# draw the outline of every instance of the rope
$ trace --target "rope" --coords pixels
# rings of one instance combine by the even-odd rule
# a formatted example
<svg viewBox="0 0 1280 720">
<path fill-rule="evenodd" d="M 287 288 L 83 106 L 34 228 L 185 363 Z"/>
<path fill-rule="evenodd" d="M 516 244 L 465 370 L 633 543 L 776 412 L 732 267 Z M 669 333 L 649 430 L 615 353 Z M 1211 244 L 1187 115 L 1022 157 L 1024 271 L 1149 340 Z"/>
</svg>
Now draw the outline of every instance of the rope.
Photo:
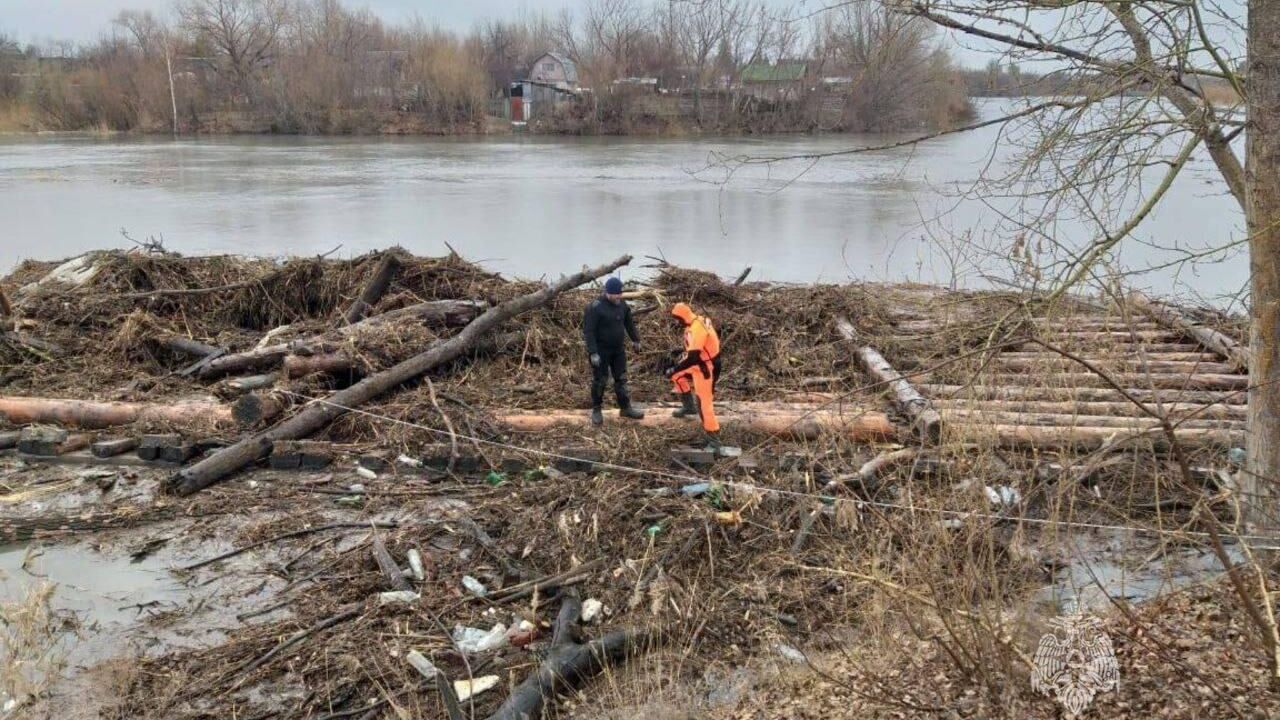
<svg viewBox="0 0 1280 720">
<path fill-rule="evenodd" d="M 1020 517 L 976 511 L 946 509 L 879 501 L 844 498 L 762 486 L 735 480 L 715 480 L 716 484 L 768 494 L 798 498 L 816 502 L 853 504 L 860 509 L 864 507 L 925 513 L 960 519 L 976 518 L 1003 521 L 1011 520 L 1039 526 L 1062 526 L 1082 529 L 1123 531 L 1157 536 L 1192 537 L 1211 538 L 1211 533 L 1196 531 L 1182 531 L 1113 524 Z M 588 463 L 594 466 L 635 475 L 669 479 L 685 483 L 706 483 L 706 478 L 673 472 L 640 468 L 609 462 L 599 461 L 462 434 L 457 434 L 458 438 L 524 454 L 572 462 Z M 449 434 L 439 429 L 357 408 L 347 407 L 322 398 L 316 398 L 287 390 L 278 391 L 312 403 L 320 403 L 344 411 L 444 436 Z M 1276 543 L 1273 545 L 1250 545 L 1254 550 L 1280 550 L 1280 537 L 1225 534 L 1240 541 Z"/>
</svg>

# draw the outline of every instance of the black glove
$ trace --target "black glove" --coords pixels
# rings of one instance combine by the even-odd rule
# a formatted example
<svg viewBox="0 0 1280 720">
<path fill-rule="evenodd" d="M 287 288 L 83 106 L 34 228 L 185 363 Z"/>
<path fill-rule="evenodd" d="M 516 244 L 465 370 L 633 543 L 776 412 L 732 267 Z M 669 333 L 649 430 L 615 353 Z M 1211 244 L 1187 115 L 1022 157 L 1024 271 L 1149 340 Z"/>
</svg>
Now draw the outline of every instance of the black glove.
<svg viewBox="0 0 1280 720">
<path fill-rule="evenodd" d="M 593 368 L 599 368 L 601 364 L 601 359 L 600 354 L 594 353 L 590 355 L 589 360 Z"/>
</svg>

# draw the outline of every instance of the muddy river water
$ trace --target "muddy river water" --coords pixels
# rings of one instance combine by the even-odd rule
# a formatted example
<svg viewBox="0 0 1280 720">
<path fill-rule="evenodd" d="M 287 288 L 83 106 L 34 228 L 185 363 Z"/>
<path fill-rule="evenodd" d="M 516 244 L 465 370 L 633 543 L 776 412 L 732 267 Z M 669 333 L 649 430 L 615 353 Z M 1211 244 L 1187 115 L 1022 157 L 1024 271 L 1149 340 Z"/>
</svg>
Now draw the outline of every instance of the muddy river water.
<svg viewBox="0 0 1280 720">
<path fill-rule="evenodd" d="M 1008 278 L 1012 227 L 1023 221 L 1014 202 L 989 191 L 958 199 L 977 177 L 1006 169 L 1014 143 L 993 128 L 885 152 L 735 167 L 731 175 L 717 157 L 754 158 L 830 152 L 894 141 L 894 136 L 785 136 L 714 139 L 574 138 L 513 136 L 480 139 L 241 137 L 187 139 L 0 136 L 0 272 L 26 257 L 50 259 L 101 247 L 128 246 L 121 229 L 138 239 L 162 236 L 167 247 L 189 253 L 316 254 L 334 249 L 344 256 L 397 243 L 419 253 L 444 253 L 447 245 L 500 271 L 528 277 L 559 273 L 627 251 L 735 275 L 749 264 L 758 278 L 787 281 L 880 279 L 987 285 L 989 274 Z M 1243 235 L 1241 214 L 1206 158 L 1197 157 L 1119 260 L 1126 270 L 1159 267 L 1184 257 L 1180 251 L 1227 244 Z M 1166 267 L 1130 280 L 1158 292 L 1190 291 L 1213 296 L 1236 293 L 1247 280 L 1247 260 L 1239 254 L 1223 263 Z M 1097 232 L 1063 213 L 1047 230 L 1047 238 L 1075 248 L 1087 243 Z M 994 118 L 1008 101 L 979 101 L 982 115 Z"/>
</svg>

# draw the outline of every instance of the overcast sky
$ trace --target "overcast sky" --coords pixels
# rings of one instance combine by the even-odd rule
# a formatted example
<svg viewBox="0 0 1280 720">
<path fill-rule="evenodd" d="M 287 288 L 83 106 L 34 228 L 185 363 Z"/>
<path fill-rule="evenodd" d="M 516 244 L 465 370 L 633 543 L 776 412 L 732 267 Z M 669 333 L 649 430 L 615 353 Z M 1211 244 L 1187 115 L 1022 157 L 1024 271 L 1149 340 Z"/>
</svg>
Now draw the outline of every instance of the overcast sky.
<svg viewBox="0 0 1280 720">
<path fill-rule="evenodd" d="M 0 0 L 0 33 L 15 35 L 20 42 L 27 43 L 51 40 L 69 40 L 79 43 L 94 40 L 109 29 L 111 19 L 122 9 L 149 9 L 165 16 L 172 8 L 174 0 Z M 484 19 L 498 17 L 513 17 L 526 10 L 556 14 L 565 7 L 574 8 L 581 4 L 581 0 L 348 0 L 346 4 L 352 7 L 367 7 L 387 22 L 395 24 L 418 17 L 445 28 L 465 32 Z M 970 39 L 963 43 L 951 43 L 954 55 L 962 65 L 981 68 L 991 56 L 979 43 Z M 780 9 L 797 8 L 810 11 L 831 4 L 830 0 L 768 0 Z M 1216 0 L 1208 5 L 1242 21 L 1245 15 L 1245 0 Z M 1243 39 L 1237 31 L 1213 32 L 1216 42 L 1238 52 Z M 1056 15 L 1049 13 L 1045 17 L 1032 19 L 1031 25 L 1051 34 Z"/>
</svg>

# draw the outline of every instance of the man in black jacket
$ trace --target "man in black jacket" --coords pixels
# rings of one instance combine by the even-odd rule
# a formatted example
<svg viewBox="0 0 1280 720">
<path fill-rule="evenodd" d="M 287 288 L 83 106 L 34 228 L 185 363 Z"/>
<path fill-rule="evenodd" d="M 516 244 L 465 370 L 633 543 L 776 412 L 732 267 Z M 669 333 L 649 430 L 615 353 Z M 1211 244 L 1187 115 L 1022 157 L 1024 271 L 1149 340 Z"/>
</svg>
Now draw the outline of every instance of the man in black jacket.
<svg viewBox="0 0 1280 720">
<path fill-rule="evenodd" d="M 610 373 L 613 377 L 615 393 L 620 417 L 638 420 L 644 418 L 644 413 L 634 408 L 631 403 L 627 386 L 625 341 L 629 338 L 638 353 L 640 340 L 629 305 L 622 299 L 623 285 L 618 277 L 609 277 L 605 284 L 604 294 L 590 303 L 584 312 L 583 335 L 592 370 L 591 398 L 592 402 L 592 424 L 599 425 L 603 424 L 602 404 Z"/>
</svg>

